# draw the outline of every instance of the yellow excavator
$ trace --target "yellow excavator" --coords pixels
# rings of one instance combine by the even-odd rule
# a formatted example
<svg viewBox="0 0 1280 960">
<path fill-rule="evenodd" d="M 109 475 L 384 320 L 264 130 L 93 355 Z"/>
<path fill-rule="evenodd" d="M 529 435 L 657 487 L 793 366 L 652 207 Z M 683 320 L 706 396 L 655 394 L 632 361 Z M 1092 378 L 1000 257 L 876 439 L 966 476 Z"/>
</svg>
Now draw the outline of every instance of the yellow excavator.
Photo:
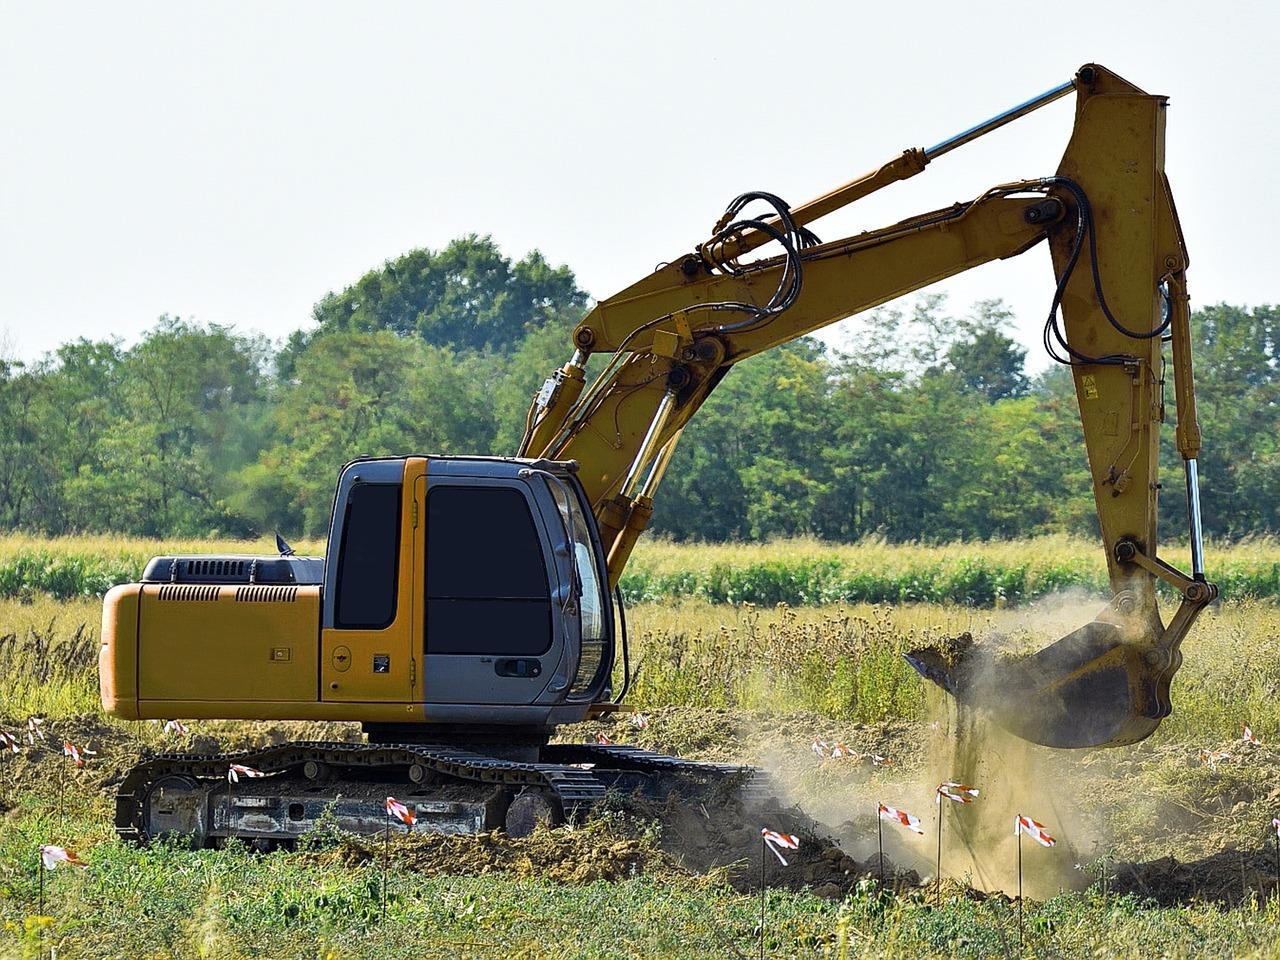
<svg viewBox="0 0 1280 960">
<path fill-rule="evenodd" d="M 297 557 L 281 542 L 280 556 L 170 556 L 153 558 L 139 583 L 117 586 L 105 597 L 100 664 L 103 709 L 123 719 L 222 718 L 361 722 L 366 742 L 298 742 L 238 755 L 151 756 L 125 776 L 117 800 L 117 830 L 138 841 L 173 832 L 204 845 L 233 835 L 268 844 L 297 838 L 326 814 L 357 833 L 380 829 L 387 792 L 411 802 L 423 829 L 464 833 L 500 827 L 521 835 L 538 822 L 579 815 L 610 791 L 752 791 L 751 769 L 692 762 L 621 745 L 549 743 L 556 726 L 624 710 L 630 669 L 619 581 L 686 424 L 735 363 L 988 261 L 1018 256 L 1046 242 L 1056 277 L 1043 339 L 1047 350 L 1074 378 L 1113 598 L 1093 621 L 1031 657 L 1004 663 L 922 650 L 908 656 L 916 669 L 1026 739 L 1056 747 L 1110 746 L 1142 740 L 1167 716 L 1180 643 L 1217 590 L 1204 576 L 1185 248 L 1164 167 L 1165 101 L 1091 63 L 1073 79 L 927 149 L 909 149 L 877 169 L 797 208 L 761 191 L 734 198 L 706 240 L 590 310 L 572 332 L 572 355 L 533 398 L 520 447 L 510 458 L 418 455 L 354 460 L 340 471 L 325 557 Z M 850 237 L 821 243 L 809 226 L 819 218 L 907 177 L 967 143 L 1074 92 L 1075 128 L 1053 176 L 1003 183 L 975 198 Z M 1165 342 L 1170 346 L 1178 448 L 1185 465 L 1192 573 L 1182 573 L 1157 555 L 1158 432 L 1165 414 Z M 1157 584 L 1172 587 L 1182 602 L 1166 627 L 1157 607 Z M 231 762 L 265 774 L 231 788 L 225 779 Z M 594 353 L 608 358 L 588 385 L 586 364 Z"/>
</svg>

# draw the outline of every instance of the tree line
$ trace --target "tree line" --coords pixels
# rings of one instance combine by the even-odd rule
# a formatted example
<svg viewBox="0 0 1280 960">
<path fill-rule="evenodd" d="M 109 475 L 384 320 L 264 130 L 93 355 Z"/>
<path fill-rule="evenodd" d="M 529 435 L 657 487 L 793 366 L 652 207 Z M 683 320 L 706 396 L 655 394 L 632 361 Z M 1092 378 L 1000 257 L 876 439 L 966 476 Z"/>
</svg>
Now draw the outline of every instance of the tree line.
<svg viewBox="0 0 1280 960">
<path fill-rule="evenodd" d="M 313 326 L 278 344 L 225 327 L 164 316 L 132 347 L 117 339 L 77 340 L 28 365 L 0 358 L 0 527 L 52 534 L 105 531 L 151 536 L 322 535 L 327 527 L 337 469 L 353 455 L 513 453 L 531 395 L 570 350 L 569 333 L 589 302 L 568 267 L 553 267 L 537 252 L 513 262 L 488 238 L 469 235 L 438 251 L 415 249 L 316 304 Z M 842 541 L 876 534 L 891 540 L 989 539 L 1094 529 L 1093 508 L 1070 374 L 1059 366 L 1029 378 L 1023 351 L 1009 335 L 1013 319 L 999 301 L 983 301 L 957 317 L 939 296 L 922 296 L 910 308 L 874 310 L 845 351 L 805 339 L 744 362 L 729 374 L 686 430 L 661 491 L 651 529 L 678 539 L 760 539 L 801 534 Z M 1225 539 L 1280 531 L 1280 309 L 1217 304 L 1193 312 L 1193 333 L 1205 449 L 1201 460 L 1206 531 Z M 1165 453 L 1168 532 L 1181 530 L 1181 472 L 1169 439 Z"/>
</svg>

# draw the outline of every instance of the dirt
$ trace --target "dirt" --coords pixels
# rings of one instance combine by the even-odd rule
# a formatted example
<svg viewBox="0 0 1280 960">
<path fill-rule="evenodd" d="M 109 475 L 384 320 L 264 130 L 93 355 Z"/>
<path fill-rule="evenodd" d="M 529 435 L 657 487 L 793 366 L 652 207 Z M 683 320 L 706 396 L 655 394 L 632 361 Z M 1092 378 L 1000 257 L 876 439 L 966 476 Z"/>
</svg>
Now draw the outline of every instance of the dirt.
<svg viewBox="0 0 1280 960">
<path fill-rule="evenodd" d="M 587 883 L 600 880 L 616 881 L 644 874 L 661 877 L 688 876 L 689 872 L 645 838 L 625 835 L 600 821 L 576 828 L 542 829 L 525 838 L 514 838 L 497 831 L 474 835 L 396 835 L 385 848 L 396 863 L 426 875 L 480 875 L 499 872 L 522 877 L 538 876 L 564 883 Z M 331 849 L 301 854 L 323 863 L 340 863 L 354 868 L 383 857 L 384 842 L 344 834 Z"/>
<path fill-rule="evenodd" d="M 1226 906 L 1238 905 L 1254 899 L 1260 902 L 1280 891 L 1280 866 L 1275 849 L 1243 850 L 1228 849 L 1192 862 L 1181 862 L 1171 856 L 1143 863 L 1122 863 L 1108 869 L 1108 891 L 1126 893 L 1153 900 L 1165 906 L 1173 906 L 1193 901 L 1213 902 Z"/>
</svg>

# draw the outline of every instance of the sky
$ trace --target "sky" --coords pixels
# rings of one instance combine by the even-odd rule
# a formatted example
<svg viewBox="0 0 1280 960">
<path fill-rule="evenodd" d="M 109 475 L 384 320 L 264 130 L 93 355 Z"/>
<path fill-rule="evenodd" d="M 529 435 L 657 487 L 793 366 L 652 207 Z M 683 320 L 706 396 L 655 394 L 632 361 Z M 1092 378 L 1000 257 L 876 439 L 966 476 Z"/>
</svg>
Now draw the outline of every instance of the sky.
<svg viewBox="0 0 1280 960">
<path fill-rule="evenodd" d="M 166 312 L 280 339 L 308 323 L 314 302 L 414 246 L 438 248 L 464 233 L 490 234 L 512 259 L 538 248 L 551 262 L 568 264 L 591 296 L 605 298 L 702 241 L 731 197 L 762 188 L 798 205 L 914 146 L 927 146 L 1071 77 L 1081 63 L 1099 61 L 1148 91 L 1170 96 L 1166 162 L 1191 256 L 1192 301 L 1256 304 L 1280 300 L 1273 259 L 1280 80 L 1270 42 L 1280 29 L 1280 4 L 1145 2 L 1081 5 L 973 2 L 857 3 L 395 3 L 43 4 L 0 2 L 0 349 L 29 361 L 73 338 L 118 336 L 129 344 Z M 914 180 L 891 187 L 816 225 L 825 241 L 975 196 L 998 182 L 1052 174 L 1070 131 L 1073 101 L 1070 97 L 938 160 Z M 1033 370 L 1046 364 L 1037 341 L 1053 288 L 1047 251 L 1042 248 L 937 285 L 957 314 L 978 299 L 1001 297 L 1013 310 Z"/>
</svg>

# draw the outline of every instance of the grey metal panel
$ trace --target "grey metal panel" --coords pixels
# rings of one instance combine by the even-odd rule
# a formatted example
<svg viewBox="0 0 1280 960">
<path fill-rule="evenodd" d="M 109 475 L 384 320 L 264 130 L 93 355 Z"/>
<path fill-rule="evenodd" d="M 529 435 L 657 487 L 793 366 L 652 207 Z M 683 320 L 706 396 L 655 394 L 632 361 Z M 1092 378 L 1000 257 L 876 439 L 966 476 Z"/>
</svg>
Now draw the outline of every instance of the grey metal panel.
<svg viewBox="0 0 1280 960">
<path fill-rule="evenodd" d="M 493 705 L 426 702 L 425 714 L 431 723 L 461 723 L 548 726 L 578 722 L 585 717 L 589 704 L 543 705 Z"/>
<path fill-rule="evenodd" d="M 352 461 L 343 468 L 336 491 L 325 558 L 324 588 L 322 592 L 322 625 L 326 630 L 334 627 L 335 617 L 337 562 L 338 552 L 341 547 L 346 504 L 352 485 L 358 482 L 392 484 L 403 483 L 405 458 L 383 458 Z M 410 545 L 401 544 L 402 551 Z"/>
</svg>

